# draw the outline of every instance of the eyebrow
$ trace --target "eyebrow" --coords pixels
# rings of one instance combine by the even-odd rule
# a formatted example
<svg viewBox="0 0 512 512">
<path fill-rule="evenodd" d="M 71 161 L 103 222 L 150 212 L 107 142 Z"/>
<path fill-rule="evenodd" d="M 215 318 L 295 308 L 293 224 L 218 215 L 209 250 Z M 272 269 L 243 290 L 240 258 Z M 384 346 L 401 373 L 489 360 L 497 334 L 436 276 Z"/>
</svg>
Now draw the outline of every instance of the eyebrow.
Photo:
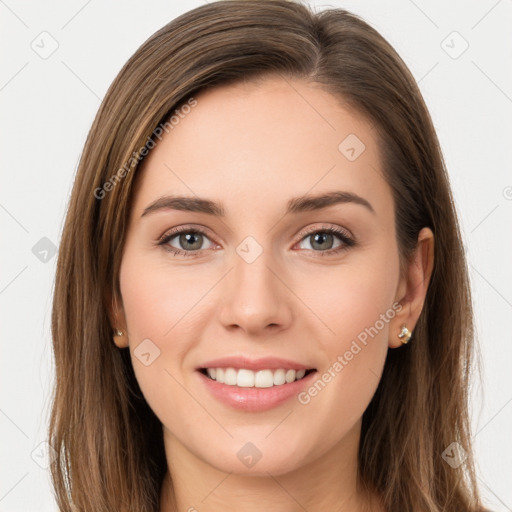
<svg viewBox="0 0 512 512">
<path fill-rule="evenodd" d="M 303 196 L 290 199 L 287 204 L 286 214 L 293 213 L 295 214 L 307 211 L 319 210 L 337 204 L 343 204 L 350 203 L 361 205 L 374 214 L 375 211 L 370 203 L 365 199 L 354 193 L 345 191 L 334 191 L 314 196 Z M 217 203 L 211 200 L 197 197 L 175 196 L 170 196 L 160 197 L 145 208 L 141 217 L 160 210 L 176 210 L 203 213 L 220 217 L 225 217 L 225 210 L 222 203 Z"/>
</svg>

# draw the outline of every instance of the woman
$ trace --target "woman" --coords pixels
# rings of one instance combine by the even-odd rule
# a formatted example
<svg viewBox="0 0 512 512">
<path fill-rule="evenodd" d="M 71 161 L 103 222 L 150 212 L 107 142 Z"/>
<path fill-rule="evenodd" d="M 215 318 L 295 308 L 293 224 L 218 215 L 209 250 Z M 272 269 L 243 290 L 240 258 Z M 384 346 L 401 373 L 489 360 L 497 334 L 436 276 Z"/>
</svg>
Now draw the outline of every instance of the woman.
<svg viewBox="0 0 512 512">
<path fill-rule="evenodd" d="M 358 17 L 338 8 L 317 13 L 293 1 L 218 1 L 193 10 L 172 21 L 146 41 L 128 61 L 108 91 L 88 137 L 77 173 L 59 253 L 52 321 L 57 377 L 49 440 L 59 454 L 51 470 L 60 510 L 129 511 L 225 510 L 482 511 L 473 467 L 467 399 L 473 344 L 471 301 L 465 259 L 447 174 L 433 125 L 416 83 L 400 57 L 378 33 Z"/>
</svg>

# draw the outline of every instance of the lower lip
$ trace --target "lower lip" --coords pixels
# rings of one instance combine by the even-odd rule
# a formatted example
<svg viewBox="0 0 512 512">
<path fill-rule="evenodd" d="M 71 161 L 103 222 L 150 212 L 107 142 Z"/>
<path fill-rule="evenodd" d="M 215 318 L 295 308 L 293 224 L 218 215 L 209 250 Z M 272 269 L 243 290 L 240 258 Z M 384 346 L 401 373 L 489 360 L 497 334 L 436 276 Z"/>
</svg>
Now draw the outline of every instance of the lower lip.
<svg viewBox="0 0 512 512">
<path fill-rule="evenodd" d="M 199 376 L 213 396 L 223 403 L 236 409 L 243 410 L 249 412 L 259 412 L 271 409 L 298 395 L 303 389 L 309 385 L 314 376 L 318 372 L 314 371 L 297 381 L 267 388 L 247 388 L 223 384 L 216 381 L 205 375 L 202 372 L 198 371 Z"/>
</svg>

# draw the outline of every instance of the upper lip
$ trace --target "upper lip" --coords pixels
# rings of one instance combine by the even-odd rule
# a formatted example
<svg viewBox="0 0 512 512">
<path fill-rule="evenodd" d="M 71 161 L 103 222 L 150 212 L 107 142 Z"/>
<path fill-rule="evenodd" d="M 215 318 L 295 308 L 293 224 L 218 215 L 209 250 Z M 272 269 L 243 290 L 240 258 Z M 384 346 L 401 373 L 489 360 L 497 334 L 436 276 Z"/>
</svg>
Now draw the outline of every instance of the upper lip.
<svg viewBox="0 0 512 512">
<path fill-rule="evenodd" d="M 261 358 L 254 359 L 247 356 L 229 356 L 221 358 L 208 361 L 204 363 L 196 369 L 211 368 L 224 368 L 249 369 L 255 371 L 267 369 L 275 370 L 280 369 L 288 369 L 303 370 L 313 369 L 312 366 L 305 365 L 295 361 L 270 356 Z"/>
</svg>

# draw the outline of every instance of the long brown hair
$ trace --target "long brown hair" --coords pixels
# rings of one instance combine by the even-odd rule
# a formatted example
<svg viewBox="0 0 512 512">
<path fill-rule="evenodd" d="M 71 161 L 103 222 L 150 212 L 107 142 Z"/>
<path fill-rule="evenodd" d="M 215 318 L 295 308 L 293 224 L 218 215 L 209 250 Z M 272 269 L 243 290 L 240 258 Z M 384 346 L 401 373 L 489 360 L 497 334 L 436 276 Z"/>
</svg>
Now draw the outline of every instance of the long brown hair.
<svg viewBox="0 0 512 512">
<path fill-rule="evenodd" d="M 424 306 L 410 344 L 389 352 L 380 384 L 363 418 L 359 455 L 358 482 L 362 489 L 377 491 L 388 511 L 462 512 L 483 510 L 478 494 L 470 438 L 468 395 L 474 348 L 473 317 L 466 262 L 446 169 L 434 127 L 418 87 L 403 61 L 381 35 L 357 16 L 338 8 L 315 13 L 305 5 L 285 0 L 225 0 L 198 7 L 174 19 L 146 41 L 127 62 L 108 90 L 87 138 L 75 180 L 59 251 L 52 317 L 56 380 L 48 439 L 58 454 L 50 470 L 60 510 L 156 512 L 166 465 L 161 424 L 144 399 L 131 366 L 129 351 L 114 346 L 108 312 L 113 299 L 120 299 L 118 276 L 135 178 L 145 148 L 152 147 L 160 126 L 184 103 L 203 88 L 274 75 L 314 82 L 353 107 L 375 125 L 385 176 L 394 194 L 397 238 L 402 263 L 411 255 L 421 228 L 428 225 L 435 234 L 435 264 Z M 468 457 L 456 468 L 446 462 L 442 452 L 456 441 Z"/>
</svg>

